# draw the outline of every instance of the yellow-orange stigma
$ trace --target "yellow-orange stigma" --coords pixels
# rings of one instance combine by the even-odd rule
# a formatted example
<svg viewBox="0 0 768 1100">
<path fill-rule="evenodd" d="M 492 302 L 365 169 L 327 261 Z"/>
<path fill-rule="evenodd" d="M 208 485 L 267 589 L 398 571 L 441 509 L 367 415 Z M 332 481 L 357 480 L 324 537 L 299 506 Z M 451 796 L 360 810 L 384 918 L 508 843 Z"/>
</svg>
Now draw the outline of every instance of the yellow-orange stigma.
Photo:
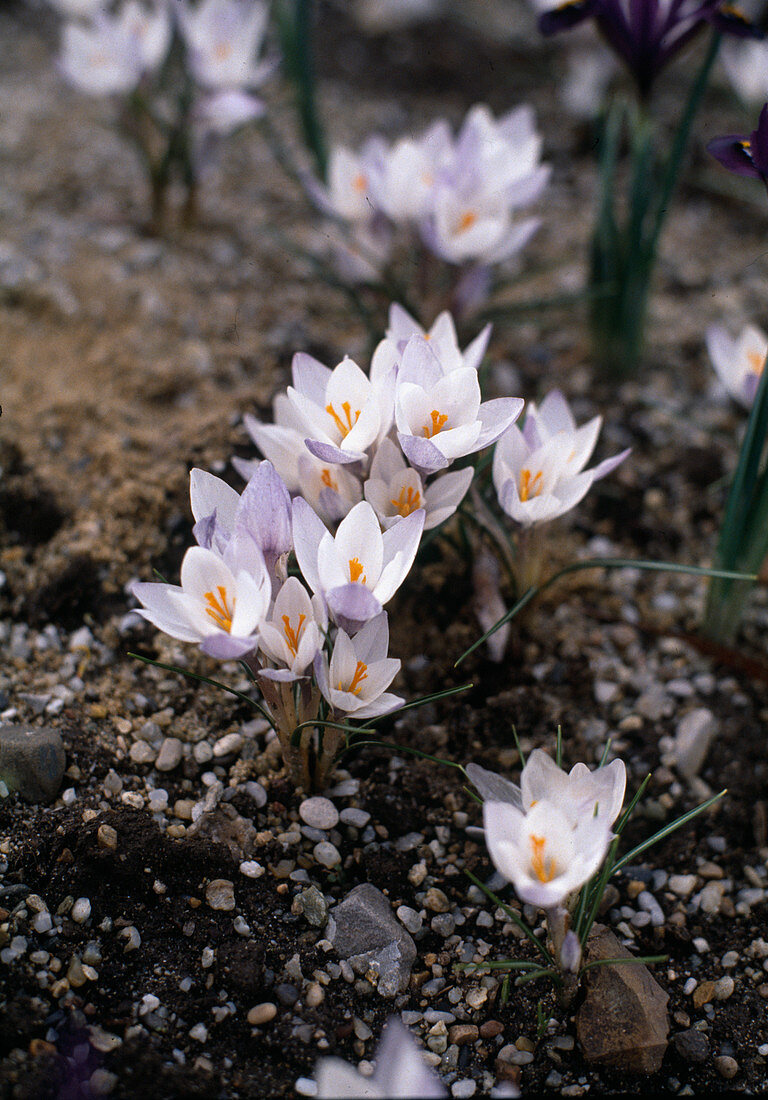
<svg viewBox="0 0 768 1100">
<path fill-rule="evenodd" d="M 328 468 L 323 468 L 321 475 L 321 481 L 323 485 L 335 491 L 338 491 L 338 485 Z"/>
<path fill-rule="evenodd" d="M 520 498 L 521 502 L 525 502 L 531 497 L 538 496 L 542 490 L 543 477 L 541 471 L 537 472 L 535 476 L 531 476 L 531 471 L 527 469 L 522 469 L 520 476 Z"/>
<path fill-rule="evenodd" d="M 433 409 L 430 414 L 431 424 L 423 424 L 423 433 L 424 437 L 429 439 L 442 430 L 448 419 L 448 415 L 440 413 L 437 409 Z"/>
<path fill-rule="evenodd" d="M 213 50 L 213 57 L 218 63 L 226 60 L 232 55 L 232 47 L 229 42 L 221 41 L 216 44 Z"/>
<path fill-rule="evenodd" d="M 352 412 L 350 403 L 345 401 L 341 403 L 341 408 L 345 418 L 343 420 L 335 410 L 333 404 L 326 405 L 325 410 L 333 419 L 343 438 L 345 438 L 352 429 L 360 415 L 359 409 Z"/>
<path fill-rule="evenodd" d="M 555 877 L 556 871 L 555 861 L 550 857 L 545 859 L 544 850 L 546 843 L 546 838 L 532 835 L 530 838 L 532 849 L 532 853 L 531 864 L 534 872 L 539 881 L 543 883 L 548 883 Z"/>
<path fill-rule="evenodd" d="M 391 499 L 390 502 L 401 516 L 406 517 L 421 506 L 421 493 L 417 490 L 410 486 L 401 488 L 399 495 L 397 499 Z"/>
<path fill-rule="evenodd" d="M 355 583 L 359 581 L 364 584 L 365 584 L 367 580 L 366 576 L 363 572 L 363 566 L 357 557 L 349 559 L 350 582 Z"/>
<path fill-rule="evenodd" d="M 289 616 L 286 614 L 282 616 L 284 633 L 288 647 L 294 659 L 297 654 L 299 643 L 299 636 L 306 618 L 304 614 L 299 615 L 298 625 L 295 631 L 291 626 Z"/>
<path fill-rule="evenodd" d="M 475 224 L 477 220 L 477 214 L 473 211 L 469 210 L 464 213 L 459 220 L 457 228 L 457 232 L 461 233 L 465 232 Z"/>
<path fill-rule="evenodd" d="M 365 192 L 367 188 L 367 177 L 362 173 L 358 173 L 355 177 L 352 183 L 352 188 L 359 193 Z"/>
<path fill-rule="evenodd" d="M 761 375 L 765 364 L 765 355 L 761 355 L 753 350 L 748 352 L 747 357 L 749 361 L 751 371 L 758 376 Z"/>
<path fill-rule="evenodd" d="M 217 596 L 212 590 L 204 594 L 204 598 L 207 604 L 206 613 L 219 628 L 227 632 L 231 632 L 232 620 L 234 615 L 235 599 L 231 601 L 231 609 L 228 603 L 226 588 L 220 584 L 217 588 Z"/>
<path fill-rule="evenodd" d="M 355 672 L 349 686 L 346 690 L 351 693 L 357 696 L 360 694 L 362 681 L 367 678 L 367 665 L 358 659 L 356 666 Z M 340 683 L 339 690 L 344 690 Z"/>
</svg>

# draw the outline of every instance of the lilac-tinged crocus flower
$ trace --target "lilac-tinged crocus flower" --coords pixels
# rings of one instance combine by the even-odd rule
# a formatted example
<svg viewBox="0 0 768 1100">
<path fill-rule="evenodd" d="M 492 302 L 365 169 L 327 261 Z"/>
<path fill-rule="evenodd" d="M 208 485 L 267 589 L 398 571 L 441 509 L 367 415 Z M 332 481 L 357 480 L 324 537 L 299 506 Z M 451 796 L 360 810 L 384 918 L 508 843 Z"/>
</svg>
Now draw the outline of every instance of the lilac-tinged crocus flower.
<svg viewBox="0 0 768 1100">
<path fill-rule="evenodd" d="M 182 0 L 177 0 L 176 9 L 180 31 L 189 52 L 191 70 L 198 83 L 210 90 L 259 87 L 275 68 L 273 61 L 255 62 L 262 47 L 269 17 L 268 5 L 259 0 L 205 0 L 193 6 Z"/>
<path fill-rule="evenodd" d="M 768 103 L 765 103 L 760 114 L 757 128 L 749 135 L 729 135 L 717 138 L 707 144 L 707 150 L 728 170 L 739 175 L 761 179 L 768 187 Z"/>
<path fill-rule="evenodd" d="M 435 1072 L 427 1065 L 413 1037 L 396 1017 L 388 1022 L 377 1050 L 375 1071 L 372 1077 L 365 1077 L 357 1069 L 337 1057 L 323 1057 L 318 1062 L 316 1074 L 318 1100 L 339 1100 L 345 1098 L 365 1100 L 437 1100 L 448 1095 Z"/>
<path fill-rule="evenodd" d="M 394 378 L 394 366 L 387 378 L 377 385 L 347 356 L 332 371 L 308 354 L 299 353 L 294 356 L 292 366 L 293 386 L 288 386 L 287 395 L 301 424 L 305 427 L 307 449 L 323 462 L 349 464 L 366 460 L 368 448 L 386 435 L 391 424 Z"/>
<path fill-rule="evenodd" d="M 491 794 L 484 802 L 484 825 L 488 849 L 495 867 L 512 883 L 521 900 L 551 910 L 563 904 L 570 893 L 580 888 L 597 870 L 605 857 L 612 836 L 611 827 L 621 811 L 626 786 L 626 770 L 622 761 L 615 760 L 605 767 L 591 771 L 580 762 L 567 774 L 541 750 L 534 750 L 522 771 L 520 791 L 510 783 L 506 791 L 500 777 L 476 768 L 471 777 L 483 794 Z"/>
<path fill-rule="evenodd" d="M 719 30 L 743 36 L 755 34 L 754 30 L 733 6 L 717 0 L 567 0 L 540 16 L 539 26 L 544 35 L 567 29 L 589 18 L 594 18 L 600 33 L 623 61 L 634 77 L 642 96 L 647 95 L 657 75 L 678 52 L 709 23 Z"/>
<path fill-rule="evenodd" d="M 158 67 L 166 56 L 170 43 L 171 31 L 169 14 L 164 4 L 145 8 L 133 0 L 129 1 L 112 16 L 101 9 L 88 23 L 70 23 L 64 26 L 59 66 L 64 76 L 79 90 L 91 95 L 122 94 L 132 91 L 138 84 L 143 74 Z"/>
<path fill-rule="evenodd" d="M 488 323 L 464 350 L 460 350 L 453 316 L 447 311 L 441 312 L 429 329 L 425 329 L 401 306 L 395 303 L 390 306 L 388 326 L 385 339 L 379 346 L 394 344 L 398 360 L 412 336 L 417 335 L 424 337 L 429 343 L 431 350 L 437 358 L 444 374 L 462 367 L 479 368 L 489 342 L 492 326 Z"/>
<path fill-rule="evenodd" d="M 320 597 L 311 598 L 298 578 L 289 576 L 278 593 L 270 617 L 261 624 L 259 634 L 259 647 L 266 657 L 276 664 L 278 668 L 262 670 L 261 675 L 278 680 L 292 680 L 301 677 L 314 659 L 322 643 L 322 632 L 327 628 L 327 617 Z"/>
<path fill-rule="evenodd" d="M 437 476 L 426 488 L 418 472 L 407 465 L 398 447 L 389 439 L 385 439 L 375 453 L 371 465 L 370 474 L 364 485 L 365 498 L 372 505 L 383 528 L 387 529 L 420 508 L 424 508 L 426 514 L 424 531 L 437 527 L 453 514 L 468 490 L 474 473 L 471 467 Z"/>
<path fill-rule="evenodd" d="M 413 466 L 426 474 L 447 468 L 455 459 L 480 450 L 496 441 L 521 413 L 524 403 L 520 398 L 501 398 L 482 403 L 477 371 L 473 368 L 463 367 L 444 374 L 440 363 L 424 337 L 414 336 L 409 341 L 404 352 L 397 378 L 395 413 L 399 441 L 404 453 Z"/>
<path fill-rule="evenodd" d="M 314 593 L 322 595 L 335 622 L 351 634 L 379 613 L 401 585 L 414 560 L 423 529 L 425 514 L 423 509 L 416 510 L 382 534 L 373 508 L 366 500 L 357 504 L 341 522 L 334 538 L 306 502 L 300 497 L 293 500 L 293 535 L 295 552 L 302 574 Z"/>
<path fill-rule="evenodd" d="M 267 613 L 271 597 L 270 579 L 262 554 L 253 541 L 234 538 L 229 544 L 223 559 L 213 551 L 199 546 L 190 548 L 185 554 L 181 568 L 181 586 L 159 583 L 135 583 L 132 592 L 143 606 L 139 613 L 162 631 L 179 640 L 198 643 L 205 654 L 223 660 L 237 659 L 254 650 L 258 642 L 257 632 Z"/>
<path fill-rule="evenodd" d="M 330 660 L 320 651 L 315 658 L 315 673 L 318 686 L 322 694 L 334 711 L 360 719 L 376 717 L 391 712 L 404 704 L 403 698 L 386 691 L 400 668 L 401 661 L 388 657 L 389 636 L 386 612 L 381 612 L 362 627 L 352 639 L 342 628 L 337 631 Z"/>
<path fill-rule="evenodd" d="M 748 325 L 736 339 L 731 338 L 727 331 L 719 326 L 712 326 L 707 330 L 706 339 L 710 358 L 719 378 L 730 395 L 744 407 L 751 408 L 768 353 L 768 336 L 756 326 Z"/>
<path fill-rule="evenodd" d="M 598 416 L 579 428 L 563 396 L 553 390 L 538 409 L 532 402 L 522 430 L 513 425 L 500 439 L 495 450 L 493 464 L 493 479 L 501 507 L 511 518 L 526 526 L 551 520 L 571 509 L 584 497 L 594 481 L 606 475 L 618 466 L 630 453 L 628 449 L 588 470 L 583 469 L 592 454 L 602 421 Z"/>
</svg>

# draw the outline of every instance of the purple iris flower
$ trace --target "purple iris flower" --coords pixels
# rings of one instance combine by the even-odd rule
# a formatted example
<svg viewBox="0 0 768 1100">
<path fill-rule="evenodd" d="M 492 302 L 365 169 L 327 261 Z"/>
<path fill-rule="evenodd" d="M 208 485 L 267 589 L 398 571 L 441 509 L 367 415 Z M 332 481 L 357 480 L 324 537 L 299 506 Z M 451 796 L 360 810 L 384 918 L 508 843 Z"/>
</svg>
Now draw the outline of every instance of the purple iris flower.
<svg viewBox="0 0 768 1100">
<path fill-rule="evenodd" d="M 757 128 L 748 136 L 728 135 L 714 139 L 708 144 L 707 149 L 725 168 L 736 174 L 760 179 L 768 186 L 768 102 L 763 106 L 759 119 Z"/>
<path fill-rule="evenodd" d="M 755 36 L 759 33 L 734 7 L 719 0 L 566 0 L 566 2 L 542 14 L 539 20 L 540 31 L 548 35 L 571 27 L 593 16 L 602 35 L 623 60 L 635 78 L 642 96 L 647 96 L 656 76 L 676 53 L 708 23 L 718 30 L 744 36 Z"/>
</svg>

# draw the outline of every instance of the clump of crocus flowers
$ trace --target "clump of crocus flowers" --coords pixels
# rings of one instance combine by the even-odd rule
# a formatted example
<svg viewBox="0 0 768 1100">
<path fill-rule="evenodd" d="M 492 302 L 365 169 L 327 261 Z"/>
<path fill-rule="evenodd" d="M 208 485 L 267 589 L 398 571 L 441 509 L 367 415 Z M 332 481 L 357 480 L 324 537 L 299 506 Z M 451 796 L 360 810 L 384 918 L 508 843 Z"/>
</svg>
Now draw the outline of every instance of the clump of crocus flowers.
<svg viewBox="0 0 768 1100">
<path fill-rule="evenodd" d="M 542 195 L 551 170 L 541 162 L 542 140 L 536 129 L 532 109 L 523 105 L 496 119 L 484 104 L 471 108 L 456 136 L 445 119 L 435 122 L 423 133 L 390 142 L 378 134 L 367 139 L 357 152 L 340 145 L 330 150 L 327 185 L 317 192 L 322 208 L 348 228 L 344 249 L 346 275 L 373 282 L 380 276 L 391 283 L 402 266 L 417 256 L 416 271 L 408 286 L 424 301 L 439 284 L 454 311 L 468 311 L 490 291 L 493 270 L 516 256 L 536 232 L 541 220 L 524 212 Z"/>
<path fill-rule="evenodd" d="M 194 217 L 198 180 L 220 140 L 240 127 L 262 116 L 265 104 L 254 94 L 276 66 L 274 60 L 261 58 L 268 24 L 268 5 L 262 0 L 203 0 L 199 3 L 124 0 L 111 10 L 98 0 L 51 0 L 64 17 L 58 68 L 70 84 L 88 95 L 112 97 L 118 103 L 120 128 L 139 152 L 151 186 L 153 229 L 160 230 L 164 226 L 169 185 L 174 182 L 185 190 L 183 214 L 187 222 Z"/>
</svg>

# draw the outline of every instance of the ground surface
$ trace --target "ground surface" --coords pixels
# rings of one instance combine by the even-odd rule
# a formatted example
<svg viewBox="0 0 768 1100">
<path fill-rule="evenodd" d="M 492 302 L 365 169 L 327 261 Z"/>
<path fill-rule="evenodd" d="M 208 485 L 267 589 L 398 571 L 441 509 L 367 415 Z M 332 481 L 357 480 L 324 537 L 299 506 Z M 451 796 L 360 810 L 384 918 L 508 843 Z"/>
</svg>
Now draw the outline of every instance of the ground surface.
<svg viewBox="0 0 768 1100">
<path fill-rule="evenodd" d="M 330 872 L 313 858 L 316 835 L 299 832 L 298 798 L 276 769 L 276 756 L 245 704 L 129 658 L 129 650 L 210 673 L 211 665 L 137 621 L 124 586 L 157 570 L 173 580 L 190 535 L 186 474 L 195 464 L 231 477 L 231 454 L 253 455 L 240 419 L 246 411 L 265 415 L 297 349 L 329 361 L 366 354 L 367 335 L 343 298 L 284 243 L 309 240 L 304 202 L 254 134 L 232 143 L 204 186 L 199 227 L 158 241 L 142 234 L 145 194 L 135 162 L 110 128 L 111 107 L 66 90 L 51 65 L 52 30 L 41 14 L 12 9 L 0 15 L 0 325 L 2 335 L 0 465 L 1 718 L 58 727 L 69 755 L 63 797 L 47 808 L 10 798 L 0 803 L 0 946 L 17 945 L 0 967 L 0 1093 L 17 1097 L 290 1095 L 324 1049 L 356 1062 L 372 1056 L 384 1020 L 396 1007 L 426 1039 L 449 1082 L 474 1080 L 480 1095 L 500 1078 L 517 1079 L 525 1092 L 608 1094 L 652 1085 L 586 1064 L 548 990 L 526 986 L 502 1004 L 498 982 L 461 973 L 455 964 L 522 951 L 505 921 L 469 890 L 464 868 L 486 878 L 492 872 L 481 844 L 464 830 L 479 819 L 454 770 L 398 753 L 398 744 L 517 775 L 516 726 L 524 748 L 550 746 L 561 723 L 567 761 L 599 759 L 607 736 L 629 767 L 631 790 L 651 771 L 648 800 L 632 828 L 631 843 L 718 789 L 730 788 L 719 807 L 657 848 L 617 881 L 609 920 L 639 952 L 669 955 L 656 976 L 669 995 L 673 1033 L 698 1029 L 706 1041 L 702 1061 L 692 1062 L 671 1045 L 653 1088 L 761 1092 L 766 1072 L 766 718 L 768 714 L 765 595 L 757 592 L 735 650 L 707 653 L 694 638 L 705 592 L 699 579 L 633 573 L 580 573 L 551 590 L 515 628 L 506 659 L 497 666 L 477 652 L 457 672 L 452 662 L 477 636 L 465 562 L 434 544 L 391 608 L 393 653 L 404 660 L 400 688 L 410 697 L 471 679 L 471 692 L 381 726 L 390 750 L 364 749 L 346 760 L 331 800 L 371 815 L 330 831 L 343 862 Z M 707 324 L 766 320 L 765 210 L 747 185 L 740 203 L 718 193 L 727 185 L 701 151 L 707 136 L 750 127 L 723 91 L 714 91 L 699 127 L 691 174 L 669 225 L 654 303 L 649 364 L 639 380 L 618 387 L 593 380 L 579 311 L 535 311 L 498 326 L 491 344 L 491 386 L 531 397 L 557 384 L 573 399 L 580 420 L 600 410 L 606 418 L 602 455 L 631 444 L 633 456 L 552 535 L 553 562 L 593 553 L 707 563 L 744 417 L 714 393 L 702 338 Z M 560 53 L 530 35 L 501 44 L 444 23 L 369 40 L 326 10 L 320 33 L 323 105 L 334 138 L 355 144 L 373 127 L 395 134 L 445 113 L 455 122 L 481 98 L 499 111 L 527 97 L 534 103 L 554 170 L 539 233 L 513 292 L 521 301 L 577 288 L 595 183 L 589 132 L 568 122 L 551 92 L 562 75 Z M 332 903 L 366 880 L 424 917 L 411 989 L 393 1004 L 343 971 L 295 900 L 312 883 Z M 710 709 L 719 730 L 698 780 L 687 784 L 663 760 L 682 717 L 697 706 Z M 216 842 L 191 828 L 192 806 L 222 782 L 240 830 Z M 216 878 L 234 882 L 235 911 L 211 909 L 205 893 Z M 183 741 L 183 760 L 168 772 L 152 766 L 164 737 Z M 681 73 L 671 73 L 661 92 L 664 113 L 679 103 Z M 637 899 L 646 887 L 665 914 L 664 926 L 653 925 Z M 271 110 L 284 133 L 293 123 L 283 93 L 275 88 Z M 516 1041 L 533 1058 L 516 1067 L 497 1053 Z M 55 934 L 34 929 L 45 909 L 56 917 Z M 255 879 L 238 870 L 244 858 L 265 868 Z M 461 1022 L 479 1027 L 455 1042 Z"/>
</svg>

